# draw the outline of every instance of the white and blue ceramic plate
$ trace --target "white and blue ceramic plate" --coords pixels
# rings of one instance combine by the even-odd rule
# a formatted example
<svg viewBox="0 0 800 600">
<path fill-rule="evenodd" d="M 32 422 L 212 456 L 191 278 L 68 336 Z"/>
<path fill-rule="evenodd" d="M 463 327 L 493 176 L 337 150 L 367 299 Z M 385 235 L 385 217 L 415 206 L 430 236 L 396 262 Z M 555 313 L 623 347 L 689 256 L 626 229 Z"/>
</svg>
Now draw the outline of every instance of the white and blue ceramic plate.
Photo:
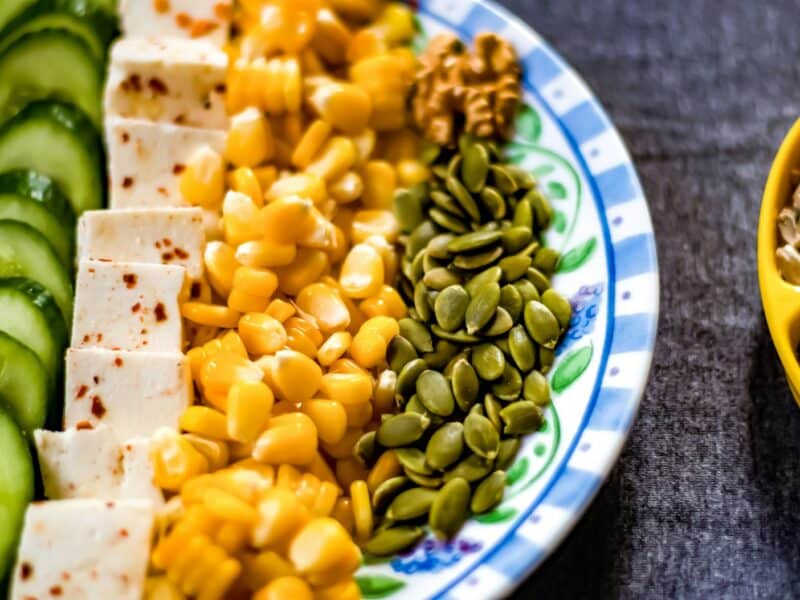
<svg viewBox="0 0 800 600">
<path fill-rule="evenodd" d="M 519 584 L 554 550 L 584 512 L 615 463 L 634 420 L 647 380 L 655 342 L 659 305 L 658 265 L 650 215 L 637 175 L 622 140 L 588 87 L 545 41 L 522 22 L 494 4 L 472 0 L 423 0 L 419 1 L 420 46 L 437 33 L 451 31 L 468 41 L 481 31 L 495 31 L 515 44 L 524 68 L 525 105 L 519 117 L 516 139 L 506 148 L 510 159 L 533 172 L 555 208 L 555 220 L 545 243 L 564 252 L 553 286 L 572 301 L 574 316 L 550 376 L 554 399 L 542 431 L 527 438 L 516 462 L 508 471 L 509 485 L 503 503 L 492 512 L 471 521 L 454 540 L 446 543 L 430 537 L 413 550 L 383 562 L 365 564 L 357 575 L 364 598 L 501 598 Z"/>
</svg>

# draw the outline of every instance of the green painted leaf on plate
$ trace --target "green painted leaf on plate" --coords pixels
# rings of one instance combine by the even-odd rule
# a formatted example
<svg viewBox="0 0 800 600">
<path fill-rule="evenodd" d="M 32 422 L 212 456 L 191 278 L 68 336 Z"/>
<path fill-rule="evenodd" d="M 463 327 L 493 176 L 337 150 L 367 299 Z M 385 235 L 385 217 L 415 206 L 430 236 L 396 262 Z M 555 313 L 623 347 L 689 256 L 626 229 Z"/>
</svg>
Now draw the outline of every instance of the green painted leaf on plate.
<svg viewBox="0 0 800 600">
<path fill-rule="evenodd" d="M 508 470 L 506 480 L 508 486 L 512 486 L 518 481 L 522 479 L 527 474 L 529 467 L 529 461 L 527 457 L 522 457 L 513 464 Z"/>
<path fill-rule="evenodd" d="M 554 372 L 551 384 L 553 391 L 560 394 L 579 378 L 587 368 L 591 360 L 593 353 L 593 347 L 590 343 L 590 345 L 571 351 L 559 364 Z"/>
<path fill-rule="evenodd" d="M 375 574 L 377 575 L 367 575 L 354 577 L 363 597 L 369 599 L 378 599 L 385 598 L 395 593 L 404 588 L 406 584 L 401 580 L 389 576 Z"/>
<path fill-rule="evenodd" d="M 557 233 L 562 234 L 566 231 L 567 225 L 567 219 L 564 213 L 555 209 L 553 216 L 552 226 Z"/>
<path fill-rule="evenodd" d="M 567 198 L 567 190 L 565 186 L 560 182 L 556 181 L 552 181 L 547 183 L 548 196 L 552 199 L 559 200 L 563 200 Z"/>
<path fill-rule="evenodd" d="M 516 130 L 517 134 L 528 142 L 535 144 L 540 138 L 542 131 L 542 121 L 537 111 L 532 107 L 528 105 L 524 105 L 520 110 L 517 119 Z"/>
<path fill-rule="evenodd" d="M 500 507 L 490 512 L 476 517 L 475 520 L 483 524 L 496 524 L 505 522 L 514 518 L 517 513 L 517 509 L 510 507 Z"/>
<path fill-rule="evenodd" d="M 539 178 L 547 176 L 555 170 L 555 166 L 551 164 L 541 164 L 534 168 L 531 173 L 534 177 Z"/>
<path fill-rule="evenodd" d="M 561 258 L 557 267 L 557 272 L 561 273 L 572 272 L 584 265 L 591 257 L 597 245 L 596 237 L 592 237 L 579 245 L 566 252 Z"/>
</svg>

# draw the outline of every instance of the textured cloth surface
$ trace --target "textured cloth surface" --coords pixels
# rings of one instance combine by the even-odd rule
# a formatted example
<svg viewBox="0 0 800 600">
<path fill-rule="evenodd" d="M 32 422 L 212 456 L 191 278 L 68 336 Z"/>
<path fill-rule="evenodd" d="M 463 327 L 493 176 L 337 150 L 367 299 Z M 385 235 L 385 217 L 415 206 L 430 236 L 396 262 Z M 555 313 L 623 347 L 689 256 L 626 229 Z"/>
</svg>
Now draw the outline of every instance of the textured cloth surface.
<svg viewBox="0 0 800 600">
<path fill-rule="evenodd" d="M 557 552 L 518 591 L 519 598 L 798 598 L 800 590 L 800 410 L 794 405 L 772 346 L 760 304 L 756 267 L 756 228 L 763 185 L 779 143 L 800 112 L 800 4 L 795 0 L 500 0 L 549 40 L 589 83 L 611 115 L 632 152 L 647 195 L 655 227 L 661 271 L 661 316 L 655 362 L 640 414 L 618 465 L 585 515 Z"/>
</svg>

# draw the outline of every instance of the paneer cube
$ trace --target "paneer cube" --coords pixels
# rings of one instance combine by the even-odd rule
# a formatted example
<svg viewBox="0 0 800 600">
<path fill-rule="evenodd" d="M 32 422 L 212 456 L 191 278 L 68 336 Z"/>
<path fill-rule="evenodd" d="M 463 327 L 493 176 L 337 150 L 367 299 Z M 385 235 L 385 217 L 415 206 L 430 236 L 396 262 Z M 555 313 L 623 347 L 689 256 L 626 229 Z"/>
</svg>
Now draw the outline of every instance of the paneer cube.
<svg viewBox="0 0 800 600">
<path fill-rule="evenodd" d="M 120 16 L 124 35 L 128 37 L 167 38 L 176 38 L 193 39 L 210 43 L 220 47 L 228 41 L 232 10 L 232 0 L 122 0 L 120 4 Z"/>
</svg>

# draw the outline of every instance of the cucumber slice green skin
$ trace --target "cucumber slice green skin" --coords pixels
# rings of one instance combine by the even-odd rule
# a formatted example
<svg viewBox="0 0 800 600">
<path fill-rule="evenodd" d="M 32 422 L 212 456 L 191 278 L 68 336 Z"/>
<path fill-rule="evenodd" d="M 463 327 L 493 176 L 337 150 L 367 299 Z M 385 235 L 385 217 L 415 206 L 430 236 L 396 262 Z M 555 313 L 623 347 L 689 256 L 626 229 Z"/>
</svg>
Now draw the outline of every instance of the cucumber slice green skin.
<svg viewBox="0 0 800 600">
<path fill-rule="evenodd" d="M 73 15 L 65 13 L 45 13 L 17 23 L 12 23 L 7 29 L 7 33 L 0 34 L 0 54 L 4 53 L 12 45 L 25 35 L 40 32 L 46 30 L 53 30 L 64 31 L 81 39 L 90 51 L 95 61 L 99 64 L 104 64 L 106 57 L 106 51 L 107 47 L 103 40 L 90 24 Z"/>
<path fill-rule="evenodd" d="M 12 418 L 0 409 L 0 455 L 3 459 L 0 463 L 0 581 L 7 574 L 14 562 L 15 553 L 27 506 L 32 501 L 34 493 L 34 472 L 33 461 L 27 441 Z"/>
<path fill-rule="evenodd" d="M 0 30 L 5 30 L 14 20 L 21 18 L 37 4 L 37 0 L 2 0 L 0 3 Z"/>
<path fill-rule="evenodd" d="M 74 212 L 78 216 L 86 210 L 102 208 L 104 201 L 104 165 L 102 159 L 102 140 L 93 125 L 80 111 L 69 105 L 50 101 L 38 101 L 29 105 L 0 128 L 0 172 L 17 169 L 32 169 L 53 179 L 61 190 L 69 199 Z"/>
<path fill-rule="evenodd" d="M 0 407 L 4 408 L 11 415 L 26 434 L 31 435 L 35 429 L 41 428 L 45 424 L 51 399 L 48 373 L 34 352 L 17 340 L 5 333 L 0 332 Z"/>
<path fill-rule="evenodd" d="M 73 265 L 73 257 L 75 237 L 75 217 L 67 199 L 59 190 L 52 179 L 32 171 L 18 170 L 0 174 L 0 220 L 5 219 L 23 222 L 35 228 L 48 240 L 66 268 L 71 272 Z"/>
<path fill-rule="evenodd" d="M 105 54 L 105 50 L 119 32 L 116 2 L 112 0 L 0 0 L 0 38 L 11 37 L 19 29 L 24 28 L 26 24 L 36 21 L 41 16 L 54 13 L 72 16 L 93 30 L 93 35 L 99 42 L 102 48 L 101 59 Z"/>
<path fill-rule="evenodd" d="M 101 102 L 103 79 L 102 62 L 96 61 L 90 50 L 81 39 L 65 31 L 45 30 L 23 36 L 7 48 L 0 57 L 0 122 L 7 120 L 33 101 L 45 99 L 55 99 L 70 103 L 81 109 L 97 127 L 101 126 Z"/>
<path fill-rule="evenodd" d="M 67 329 L 59 310 L 51 294 L 41 285 L 35 281 L 24 278 L 0 278 L 0 330 L 12 337 L 32 350 L 42 363 L 50 379 L 50 389 L 56 389 L 59 382 L 63 364 L 63 352 L 67 345 Z"/>
</svg>

